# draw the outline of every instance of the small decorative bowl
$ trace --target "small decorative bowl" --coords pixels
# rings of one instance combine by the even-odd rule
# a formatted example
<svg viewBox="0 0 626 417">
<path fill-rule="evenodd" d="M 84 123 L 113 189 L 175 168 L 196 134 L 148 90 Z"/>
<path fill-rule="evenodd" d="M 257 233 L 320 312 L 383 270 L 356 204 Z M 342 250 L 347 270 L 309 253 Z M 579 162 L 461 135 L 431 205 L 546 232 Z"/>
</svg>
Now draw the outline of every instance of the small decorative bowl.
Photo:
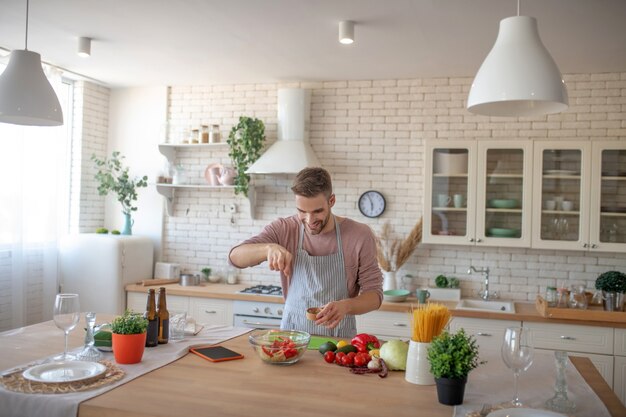
<svg viewBox="0 0 626 417">
<path fill-rule="evenodd" d="M 383 297 L 385 301 L 396 302 L 405 302 L 410 293 L 411 292 L 407 290 L 397 289 L 395 290 L 389 290 L 383 291 Z"/>
<path fill-rule="evenodd" d="M 307 308 L 306 315 L 307 319 L 310 320 L 314 321 L 317 319 L 317 315 L 321 310 L 321 309 L 317 307 Z"/>
<path fill-rule="evenodd" d="M 303 356 L 307 349 L 310 339 L 310 334 L 302 331 L 288 330 L 257 330 L 252 332 L 248 340 L 261 360 L 266 363 L 276 365 L 290 365 L 295 363 Z"/>
</svg>

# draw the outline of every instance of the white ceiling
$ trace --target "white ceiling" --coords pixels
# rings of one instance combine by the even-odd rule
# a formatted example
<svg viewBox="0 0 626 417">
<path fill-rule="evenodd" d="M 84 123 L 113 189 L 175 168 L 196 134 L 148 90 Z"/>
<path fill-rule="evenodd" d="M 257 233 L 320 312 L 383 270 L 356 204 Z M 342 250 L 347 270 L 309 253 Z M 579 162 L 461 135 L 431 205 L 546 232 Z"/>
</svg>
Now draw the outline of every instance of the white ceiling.
<svg viewBox="0 0 626 417">
<path fill-rule="evenodd" d="M 41 54 L 44 61 L 93 78 L 112 88 L 131 86 L 376 79 L 446 76 L 473 76 L 496 39 L 499 20 L 516 14 L 517 0 L 31 0 L 28 48 Z M 542 39 L 563 73 L 626 72 L 626 0 L 522 0 L 521 14 L 537 17 Z M 0 47 L 23 50 L 26 0 L 0 0 Z M 355 20 L 356 43 L 347 46 L 337 43 L 339 20 Z M 86 60 L 76 55 L 78 36 L 93 37 L 92 56 Z"/>
</svg>

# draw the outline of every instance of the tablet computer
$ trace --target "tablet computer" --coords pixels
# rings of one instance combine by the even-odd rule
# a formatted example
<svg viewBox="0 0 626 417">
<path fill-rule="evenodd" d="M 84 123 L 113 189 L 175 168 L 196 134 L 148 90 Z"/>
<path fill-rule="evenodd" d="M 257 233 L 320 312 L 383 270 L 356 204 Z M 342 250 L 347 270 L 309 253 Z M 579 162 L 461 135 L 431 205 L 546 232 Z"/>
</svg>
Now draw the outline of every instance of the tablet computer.
<svg viewBox="0 0 626 417">
<path fill-rule="evenodd" d="M 245 357 L 241 354 L 236 352 L 222 346 L 216 346 L 202 346 L 190 348 L 190 352 L 195 354 L 205 359 L 213 362 L 217 362 L 230 360 L 241 359 Z"/>
</svg>

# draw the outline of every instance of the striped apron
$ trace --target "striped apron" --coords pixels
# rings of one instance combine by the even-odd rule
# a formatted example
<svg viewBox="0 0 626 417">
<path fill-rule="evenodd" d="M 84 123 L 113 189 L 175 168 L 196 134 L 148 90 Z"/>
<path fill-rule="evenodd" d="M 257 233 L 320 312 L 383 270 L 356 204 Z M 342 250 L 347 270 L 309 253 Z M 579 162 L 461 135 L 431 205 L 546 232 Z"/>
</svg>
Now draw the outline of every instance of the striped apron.
<svg viewBox="0 0 626 417">
<path fill-rule="evenodd" d="M 301 222 L 299 239 L 294 267 L 286 301 L 281 325 L 282 329 L 306 331 L 310 334 L 346 338 L 353 338 L 356 334 L 356 321 L 354 315 L 346 315 L 336 328 L 332 329 L 322 326 L 315 325 L 314 321 L 306 319 L 306 308 L 320 307 L 330 302 L 348 298 L 348 292 L 341 238 L 339 223 L 333 218 L 335 225 L 338 250 L 336 253 L 324 256 L 311 256 L 303 248 L 304 226 Z"/>
</svg>

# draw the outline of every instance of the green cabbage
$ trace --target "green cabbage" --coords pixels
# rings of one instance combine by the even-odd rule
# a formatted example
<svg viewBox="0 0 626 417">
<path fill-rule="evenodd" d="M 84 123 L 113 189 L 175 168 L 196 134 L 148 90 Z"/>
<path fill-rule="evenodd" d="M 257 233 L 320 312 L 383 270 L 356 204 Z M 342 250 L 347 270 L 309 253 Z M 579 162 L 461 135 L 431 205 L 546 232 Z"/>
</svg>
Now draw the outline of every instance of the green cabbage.
<svg viewBox="0 0 626 417">
<path fill-rule="evenodd" d="M 380 356 L 385 362 L 389 370 L 406 370 L 406 365 L 409 345 L 401 340 L 389 340 L 380 347 Z"/>
</svg>

